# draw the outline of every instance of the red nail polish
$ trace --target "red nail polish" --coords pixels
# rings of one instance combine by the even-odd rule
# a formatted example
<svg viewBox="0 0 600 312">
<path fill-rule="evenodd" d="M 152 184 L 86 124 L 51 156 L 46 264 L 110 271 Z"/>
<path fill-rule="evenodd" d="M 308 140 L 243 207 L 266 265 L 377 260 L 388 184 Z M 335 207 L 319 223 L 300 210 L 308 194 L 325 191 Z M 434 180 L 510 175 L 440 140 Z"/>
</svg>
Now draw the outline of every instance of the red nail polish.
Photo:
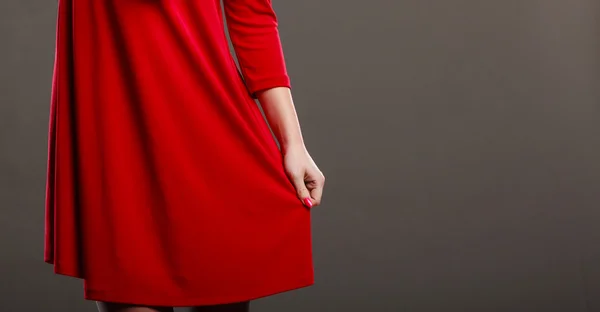
<svg viewBox="0 0 600 312">
<path fill-rule="evenodd" d="M 311 199 L 307 197 L 305 198 L 304 199 L 304 204 L 310 208 L 312 208 L 313 205 L 311 200 L 309 200 Z"/>
</svg>

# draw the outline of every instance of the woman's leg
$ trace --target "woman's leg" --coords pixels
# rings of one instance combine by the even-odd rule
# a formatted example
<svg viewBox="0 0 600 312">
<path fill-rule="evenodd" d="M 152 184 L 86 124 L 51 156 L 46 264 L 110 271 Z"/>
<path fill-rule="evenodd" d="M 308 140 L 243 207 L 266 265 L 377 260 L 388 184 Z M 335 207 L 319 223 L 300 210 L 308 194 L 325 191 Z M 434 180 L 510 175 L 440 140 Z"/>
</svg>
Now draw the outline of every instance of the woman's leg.
<svg viewBox="0 0 600 312">
<path fill-rule="evenodd" d="M 99 312 L 172 312 L 174 311 L 172 307 L 162 307 L 142 306 L 130 304 L 118 303 L 106 302 L 96 301 Z"/>
<path fill-rule="evenodd" d="M 193 307 L 191 311 L 194 312 L 249 312 L 249 308 L 250 302 L 246 300 L 245 302 L 241 302 L 228 304 L 216 305 L 201 306 Z"/>
</svg>

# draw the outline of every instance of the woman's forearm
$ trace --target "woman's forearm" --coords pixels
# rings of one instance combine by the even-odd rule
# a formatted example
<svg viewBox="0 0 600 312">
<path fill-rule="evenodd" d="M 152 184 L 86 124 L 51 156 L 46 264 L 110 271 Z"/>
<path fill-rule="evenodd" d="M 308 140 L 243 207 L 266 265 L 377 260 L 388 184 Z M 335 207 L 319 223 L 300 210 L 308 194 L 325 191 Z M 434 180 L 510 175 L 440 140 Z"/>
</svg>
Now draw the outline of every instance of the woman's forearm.
<svg viewBox="0 0 600 312">
<path fill-rule="evenodd" d="M 286 153 L 288 150 L 299 149 L 304 149 L 304 143 L 297 115 L 291 94 L 290 88 L 285 87 L 276 87 L 257 92 L 257 98 L 260 102 L 268 122 L 272 130 L 280 145 L 282 153 Z"/>
<path fill-rule="evenodd" d="M 257 98 L 261 103 L 268 122 L 273 132 L 280 144 L 285 171 L 296 190 L 298 198 L 309 208 L 320 205 L 325 179 L 323 174 L 316 165 L 306 149 L 303 139 L 297 115 L 291 95 L 291 91 L 289 87 L 274 87 L 256 93 Z"/>
</svg>

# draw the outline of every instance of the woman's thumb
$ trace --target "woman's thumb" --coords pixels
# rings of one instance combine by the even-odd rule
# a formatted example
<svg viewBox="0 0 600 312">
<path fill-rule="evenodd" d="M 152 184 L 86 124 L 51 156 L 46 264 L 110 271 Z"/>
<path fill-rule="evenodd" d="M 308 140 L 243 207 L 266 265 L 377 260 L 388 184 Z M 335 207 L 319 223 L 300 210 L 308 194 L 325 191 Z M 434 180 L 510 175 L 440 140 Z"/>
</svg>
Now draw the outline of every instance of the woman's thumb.
<svg viewBox="0 0 600 312">
<path fill-rule="evenodd" d="M 312 200 L 310 196 L 310 193 L 305 184 L 305 182 L 302 176 L 303 175 L 298 175 L 293 177 L 293 182 L 295 189 L 296 187 L 297 195 L 299 198 L 307 207 L 312 208 Z"/>
</svg>

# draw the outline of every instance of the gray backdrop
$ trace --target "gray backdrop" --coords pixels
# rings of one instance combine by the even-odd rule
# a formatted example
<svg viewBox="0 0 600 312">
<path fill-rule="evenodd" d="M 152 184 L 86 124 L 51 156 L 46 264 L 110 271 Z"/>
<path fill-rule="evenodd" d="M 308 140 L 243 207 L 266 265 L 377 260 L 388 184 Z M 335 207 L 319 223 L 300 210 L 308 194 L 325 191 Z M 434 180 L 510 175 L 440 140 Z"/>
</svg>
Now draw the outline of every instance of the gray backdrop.
<svg viewBox="0 0 600 312">
<path fill-rule="evenodd" d="M 316 286 L 255 301 L 253 311 L 472 311 L 600 312 L 600 44 L 600 3 L 596 0 L 413 1 L 315 0 L 289 1 L 274 0 L 297 108 L 309 151 L 328 179 L 322 206 L 314 210 Z M 47 132 L 56 9 L 56 0 L 5 0 L 0 3 L 0 43 L 0 183 L 0 311 L 95 311 L 94 302 L 82 300 L 82 283 L 74 278 L 53 275 L 51 266 L 43 262 L 43 214 Z"/>
</svg>

